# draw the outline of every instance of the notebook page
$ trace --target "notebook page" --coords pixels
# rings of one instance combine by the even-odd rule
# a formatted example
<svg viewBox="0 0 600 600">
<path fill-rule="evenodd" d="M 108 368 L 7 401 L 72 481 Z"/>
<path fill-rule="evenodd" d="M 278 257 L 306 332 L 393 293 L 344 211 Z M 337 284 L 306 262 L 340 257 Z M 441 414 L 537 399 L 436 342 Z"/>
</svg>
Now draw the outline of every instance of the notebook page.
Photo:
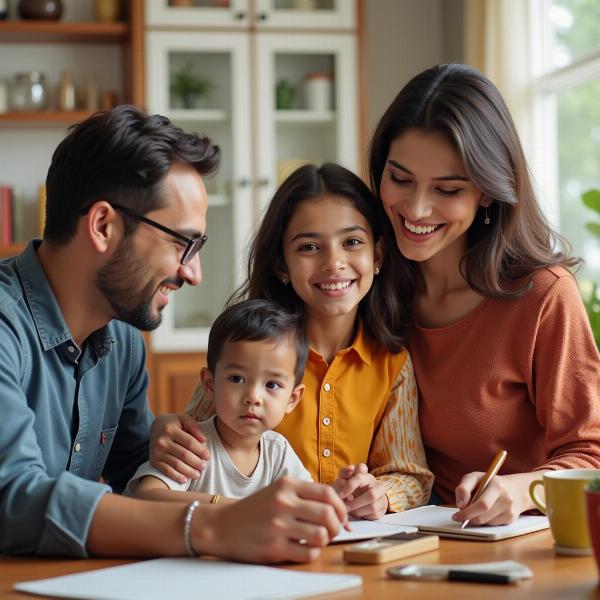
<svg viewBox="0 0 600 600">
<path fill-rule="evenodd" d="M 486 539 L 498 537 L 512 537 L 527 532 L 549 527 L 547 516 L 521 516 L 513 524 L 498 526 L 470 526 L 461 530 L 461 523 L 452 520 L 452 516 L 459 509 L 449 507 L 435 506 L 431 505 L 418 508 L 399 513 L 385 515 L 379 522 L 392 523 L 410 526 L 414 526 L 424 529 L 449 533 Z"/>
</svg>

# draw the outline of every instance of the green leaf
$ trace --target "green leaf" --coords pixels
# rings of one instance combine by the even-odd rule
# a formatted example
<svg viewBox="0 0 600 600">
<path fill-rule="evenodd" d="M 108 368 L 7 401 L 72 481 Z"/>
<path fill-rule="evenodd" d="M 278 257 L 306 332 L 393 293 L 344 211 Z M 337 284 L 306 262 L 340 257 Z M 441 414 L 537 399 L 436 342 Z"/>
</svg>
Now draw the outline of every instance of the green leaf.
<svg viewBox="0 0 600 600">
<path fill-rule="evenodd" d="M 599 237 L 600 237 L 600 223 L 586 223 L 586 228 L 593 234 Z"/>
<path fill-rule="evenodd" d="M 600 213 L 600 190 L 592 189 L 582 194 L 582 200 L 585 205 L 589 208 L 599 213 Z"/>
<path fill-rule="evenodd" d="M 597 478 L 592 479 L 589 484 L 589 490 L 595 492 L 600 492 L 600 477 L 595 477 Z"/>
</svg>

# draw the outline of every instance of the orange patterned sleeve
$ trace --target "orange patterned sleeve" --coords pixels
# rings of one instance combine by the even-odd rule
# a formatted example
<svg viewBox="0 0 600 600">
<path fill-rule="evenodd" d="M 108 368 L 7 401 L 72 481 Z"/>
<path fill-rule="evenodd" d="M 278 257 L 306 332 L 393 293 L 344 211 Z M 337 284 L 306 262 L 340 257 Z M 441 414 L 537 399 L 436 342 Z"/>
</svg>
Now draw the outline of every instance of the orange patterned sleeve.
<svg viewBox="0 0 600 600">
<path fill-rule="evenodd" d="M 198 383 L 186 408 L 185 412 L 193 417 L 197 421 L 203 421 L 213 416 L 215 413 L 214 405 L 202 384 L 199 380 Z"/>
<path fill-rule="evenodd" d="M 429 498 L 433 482 L 433 473 L 428 469 L 419 428 L 418 411 L 418 392 L 412 362 L 408 353 L 407 358 L 391 390 L 382 420 L 373 440 L 368 460 L 369 471 L 385 486 L 390 512 L 398 512 L 425 504 Z"/>
</svg>

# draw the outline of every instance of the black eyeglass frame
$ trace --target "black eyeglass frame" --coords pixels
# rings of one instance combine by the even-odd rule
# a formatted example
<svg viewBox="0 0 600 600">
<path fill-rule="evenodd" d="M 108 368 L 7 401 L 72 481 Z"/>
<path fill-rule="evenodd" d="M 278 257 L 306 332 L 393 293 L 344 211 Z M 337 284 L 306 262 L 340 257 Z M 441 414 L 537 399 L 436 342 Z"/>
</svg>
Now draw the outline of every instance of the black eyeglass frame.
<svg viewBox="0 0 600 600">
<path fill-rule="evenodd" d="M 145 223 L 169 235 L 186 243 L 186 247 L 184 250 L 180 260 L 180 265 L 186 265 L 203 247 L 207 240 L 207 234 L 200 234 L 190 238 L 170 228 L 140 214 L 127 207 L 114 203 L 108 203 L 114 208 L 137 220 Z"/>
</svg>

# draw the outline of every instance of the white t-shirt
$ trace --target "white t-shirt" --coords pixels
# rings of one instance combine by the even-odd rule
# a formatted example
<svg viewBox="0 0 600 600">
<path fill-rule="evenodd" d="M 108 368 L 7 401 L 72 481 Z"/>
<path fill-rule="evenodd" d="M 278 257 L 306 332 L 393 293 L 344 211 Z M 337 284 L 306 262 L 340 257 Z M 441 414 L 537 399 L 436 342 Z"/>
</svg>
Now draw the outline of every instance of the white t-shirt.
<svg viewBox="0 0 600 600">
<path fill-rule="evenodd" d="M 141 477 L 151 475 L 161 480 L 172 490 L 219 494 L 231 498 L 240 498 L 248 496 L 260 490 L 282 476 L 308 481 L 312 480 L 311 475 L 305 468 L 285 437 L 273 431 L 267 431 L 262 434 L 259 444 L 259 458 L 255 469 L 250 476 L 243 475 L 233 463 L 222 443 L 215 425 L 213 417 L 198 424 L 206 437 L 206 444 L 211 453 L 211 457 L 198 479 L 180 483 L 170 478 L 151 466 L 149 462 L 142 464 L 128 483 L 126 493 L 132 494 Z"/>
</svg>

